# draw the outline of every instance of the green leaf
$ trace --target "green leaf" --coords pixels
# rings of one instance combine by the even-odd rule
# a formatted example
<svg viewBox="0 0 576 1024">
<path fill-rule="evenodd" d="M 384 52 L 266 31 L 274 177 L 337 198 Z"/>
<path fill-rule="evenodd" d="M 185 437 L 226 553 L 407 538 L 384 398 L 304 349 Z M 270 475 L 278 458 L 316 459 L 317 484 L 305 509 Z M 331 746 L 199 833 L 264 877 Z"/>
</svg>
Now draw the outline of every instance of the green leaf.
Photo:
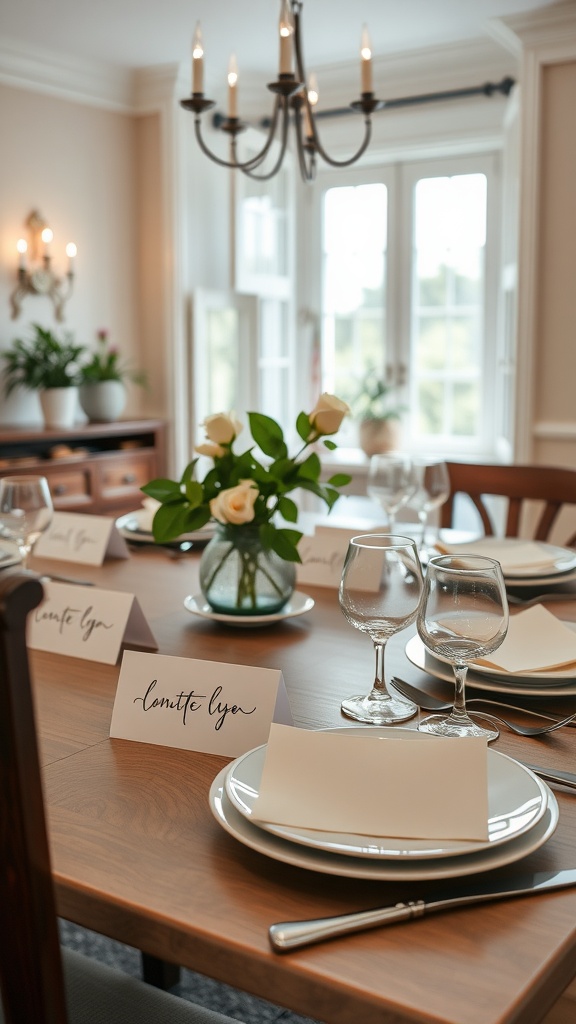
<svg viewBox="0 0 576 1024">
<path fill-rule="evenodd" d="M 182 496 L 179 482 L 163 478 L 158 478 L 141 487 L 141 491 L 153 498 L 159 501 L 164 502 L 172 498 L 175 499 Z"/>
<path fill-rule="evenodd" d="M 300 412 L 296 421 L 296 427 L 298 434 L 303 441 L 307 442 L 311 432 L 311 427 L 309 417 L 305 412 Z"/>
<path fill-rule="evenodd" d="M 204 491 L 202 485 L 197 481 L 193 480 L 189 480 L 185 488 L 185 494 L 191 509 L 197 508 L 199 506 L 204 502 Z"/>
<path fill-rule="evenodd" d="M 259 413 L 251 412 L 248 415 L 251 433 L 254 440 L 263 453 L 275 459 L 284 458 L 287 454 L 287 448 L 284 442 L 283 433 L 281 427 L 271 418 Z"/>
<path fill-rule="evenodd" d="M 187 465 L 182 475 L 180 480 L 181 484 L 186 484 L 189 480 L 193 478 L 194 474 L 195 467 L 199 459 L 194 459 Z"/>
<path fill-rule="evenodd" d="M 352 478 L 349 474 L 340 473 L 333 476 L 326 482 L 333 487 L 340 487 L 344 486 L 350 482 Z"/>
<path fill-rule="evenodd" d="M 317 481 L 319 478 L 321 470 L 321 464 L 318 455 L 313 451 L 307 458 L 306 460 L 298 465 L 298 477 L 304 479 Z"/>
<path fill-rule="evenodd" d="M 296 523 L 298 518 L 298 508 L 294 501 L 286 496 L 280 496 L 278 503 L 278 510 L 280 514 L 286 521 Z"/>
<path fill-rule="evenodd" d="M 327 449 L 332 451 L 337 449 L 338 445 L 334 442 L 332 440 L 324 438 L 322 442 L 323 444 Z"/>
<path fill-rule="evenodd" d="M 271 536 L 271 547 L 280 557 L 287 561 L 301 562 L 301 558 L 297 549 L 297 545 L 302 536 L 302 532 L 282 529 L 274 529 L 273 536 Z"/>
<path fill-rule="evenodd" d="M 153 535 L 155 540 L 159 543 L 163 543 L 174 539 L 187 530 L 187 523 L 188 511 L 183 505 L 165 504 L 160 507 L 154 516 L 153 525 Z"/>
</svg>

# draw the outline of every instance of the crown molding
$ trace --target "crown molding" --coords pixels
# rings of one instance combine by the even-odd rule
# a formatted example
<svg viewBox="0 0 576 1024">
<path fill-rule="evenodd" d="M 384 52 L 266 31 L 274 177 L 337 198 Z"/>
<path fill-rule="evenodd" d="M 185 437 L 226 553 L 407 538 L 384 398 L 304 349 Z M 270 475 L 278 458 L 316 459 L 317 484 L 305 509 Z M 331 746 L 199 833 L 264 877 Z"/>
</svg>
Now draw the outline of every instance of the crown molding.
<svg viewBox="0 0 576 1024">
<path fill-rule="evenodd" d="M 525 49 L 533 49 L 563 47 L 566 43 L 567 38 L 576 37 L 576 0 L 562 0 L 558 3 L 523 14 L 513 15 L 505 18 L 491 19 L 487 25 L 487 29 L 493 38 L 519 59 Z"/>
<path fill-rule="evenodd" d="M 133 107 L 132 85 L 133 73 L 128 69 L 95 62 L 82 61 L 69 54 L 24 47 L 14 41 L 3 39 L 0 43 L 0 82 L 7 85 L 65 99 L 74 102 L 129 114 Z"/>
</svg>

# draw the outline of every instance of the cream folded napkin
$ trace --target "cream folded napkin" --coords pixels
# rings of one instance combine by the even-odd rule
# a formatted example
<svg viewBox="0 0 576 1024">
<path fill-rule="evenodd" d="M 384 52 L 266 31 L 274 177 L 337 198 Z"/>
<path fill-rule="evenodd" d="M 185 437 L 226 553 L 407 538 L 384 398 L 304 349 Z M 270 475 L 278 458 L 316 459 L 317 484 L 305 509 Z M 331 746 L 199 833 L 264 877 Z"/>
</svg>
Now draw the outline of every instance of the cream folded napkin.
<svg viewBox="0 0 576 1024">
<path fill-rule="evenodd" d="M 541 605 L 536 605 L 511 617 L 509 623 L 507 635 L 501 646 L 491 655 L 484 659 L 479 659 L 471 664 L 486 665 L 510 673 L 527 673 L 573 666 L 576 674 L 576 633 Z"/>
<path fill-rule="evenodd" d="M 138 520 L 139 528 L 144 531 L 152 532 L 152 525 L 155 514 L 161 504 L 160 502 L 153 498 L 147 497 L 142 502 L 142 509 L 138 510 Z"/>
<path fill-rule="evenodd" d="M 487 743 L 481 738 L 455 740 L 416 733 L 390 731 L 390 738 L 378 738 L 366 732 L 365 736 L 303 730 L 272 723 L 258 795 L 254 808 L 254 820 L 302 828 L 372 836 L 485 841 L 488 837 Z"/>
<path fill-rule="evenodd" d="M 465 544 L 449 544 L 438 540 L 435 545 L 440 554 L 453 554 L 458 555 L 471 554 L 482 555 L 495 559 L 500 562 L 504 573 L 531 569 L 535 571 L 554 568 L 556 561 L 556 557 L 536 542 L 517 540 L 511 538 L 504 540 L 491 537 L 487 537 Z"/>
</svg>

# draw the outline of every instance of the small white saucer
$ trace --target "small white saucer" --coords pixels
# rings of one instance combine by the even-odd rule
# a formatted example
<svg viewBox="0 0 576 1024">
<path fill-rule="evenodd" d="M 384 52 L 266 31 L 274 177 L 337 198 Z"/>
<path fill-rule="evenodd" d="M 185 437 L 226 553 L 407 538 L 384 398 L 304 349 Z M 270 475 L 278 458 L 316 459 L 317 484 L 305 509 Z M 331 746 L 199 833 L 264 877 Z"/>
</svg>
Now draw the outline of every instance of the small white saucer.
<svg viewBox="0 0 576 1024">
<path fill-rule="evenodd" d="M 194 614 L 213 621 L 225 622 L 230 625 L 243 628 L 256 627 L 277 622 L 302 615 L 310 611 L 314 606 L 314 599 L 300 591 L 294 591 L 289 601 L 282 610 L 274 614 L 258 615 L 233 615 L 215 612 L 205 600 L 202 595 L 190 595 L 185 598 L 184 605 L 187 610 Z"/>
</svg>

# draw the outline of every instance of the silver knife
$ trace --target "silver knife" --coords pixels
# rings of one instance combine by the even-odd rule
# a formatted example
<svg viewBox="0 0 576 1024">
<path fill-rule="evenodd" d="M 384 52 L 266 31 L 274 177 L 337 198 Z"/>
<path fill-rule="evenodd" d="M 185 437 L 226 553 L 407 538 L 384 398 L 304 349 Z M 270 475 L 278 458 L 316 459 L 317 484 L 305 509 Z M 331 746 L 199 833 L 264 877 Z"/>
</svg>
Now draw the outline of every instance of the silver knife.
<svg viewBox="0 0 576 1024">
<path fill-rule="evenodd" d="M 554 872 L 541 872 L 524 875 L 514 880 L 486 881 L 469 884 L 460 894 L 447 892 L 438 894 L 430 901 L 420 900 L 396 903 L 396 905 L 331 917 L 299 921 L 276 923 L 269 928 L 269 937 L 273 950 L 277 952 L 286 952 L 327 939 L 384 925 L 405 921 L 431 913 L 457 908 L 476 903 L 539 893 L 576 885 L 576 868 Z"/>
<path fill-rule="evenodd" d="M 549 782 L 555 782 L 560 785 L 564 785 L 572 788 L 576 788 L 576 774 L 557 769 L 549 769 L 541 766 L 529 764 L 525 762 L 519 762 L 521 763 L 543 779 Z"/>
</svg>

